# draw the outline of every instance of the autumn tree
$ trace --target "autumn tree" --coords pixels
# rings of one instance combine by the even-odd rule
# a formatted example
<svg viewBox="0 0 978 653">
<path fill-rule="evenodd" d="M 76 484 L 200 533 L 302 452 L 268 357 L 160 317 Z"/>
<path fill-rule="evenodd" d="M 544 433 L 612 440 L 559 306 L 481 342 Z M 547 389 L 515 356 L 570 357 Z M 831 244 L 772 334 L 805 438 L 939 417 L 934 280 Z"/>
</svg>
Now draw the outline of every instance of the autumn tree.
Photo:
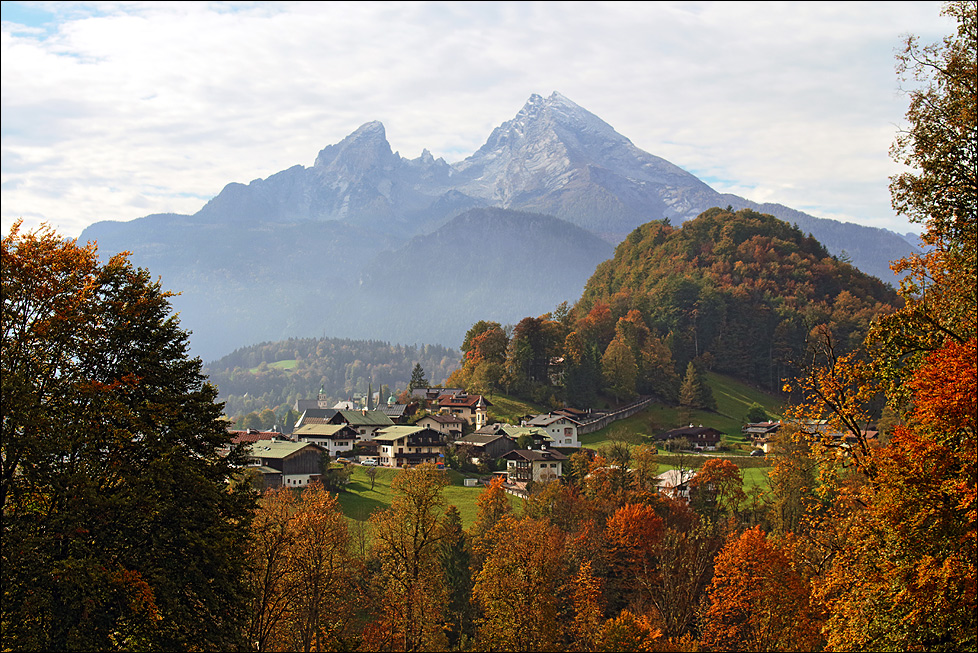
<svg viewBox="0 0 978 653">
<path fill-rule="evenodd" d="M 637 382 L 637 389 L 640 394 L 655 394 L 665 402 L 673 404 L 678 403 L 680 380 L 675 369 L 675 363 L 671 351 L 662 340 L 651 334 L 640 351 L 639 366 L 639 372 Z"/>
<path fill-rule="evenodd" d="M 793 427 L 785 425 L 773 438 L 774 454 L 774 463 L 769 471 L 770 501 L 770 516 L 773 526 L 773 532 L 778 535 L 792 533 L 799 534 L 806 523 L 806 516 L 813 508 L 813 503 L 819 501 L 817 490 L 819 473 L 816 459 L 812 452 L 813 444 L 806 434 Z"/>
<path fill-rule="evenodd" d="M 289 600 L 294 594 L 291 553 L 295 545 L 295 530 L 291 524 L 296 512 L 296 495 L 288 489 L 278 488 L 267 491 L 261 500 L 252 525 L 247 569 L 243 580 L 251 590 L 251 603 L 248 639 L 261 652 L 285 648 L 281 630 L 287 613 Z"/>
<path fill-rule="evenodd" d="M 172 313 L 168 294 L 146 271 L 134 268 L 123 254 L 100 263 L 94 243 L 82 247 L 46 228 L 23 234 L 19 221 L 2 241 L 2 314 L 0 318 L 3 417 L 0 435 L 0 509 L 2 516 L 3 599 L 0 603 L 3 648 L 14 650 L 243 648 L 248 610 L 242 582 L 249 524 L 254 498 L 246 485 L 230 486 L 241 458 L 217 455 L 230 441 L 214 389 L 201 374 L 201 361 L 188 356 L 188 337 Z"/>
<path fill-rule="evenodd" d="M 446 534 L 441 522 L 444 509 L 443 487 L 449 483 L 444 473 L 430 463 L 399 471 L 390 485 L 394 496 L 388 509 L 374 512 L 369 519 L 375 534 L 376 557 L 381 564 L 384 583 L 381 621 L 388 638 L 386 646 L 405 651 L 436 649 L 445 645 L 441 624 L 447 599 L 444 576 L 440 567 L 439 544 Z"/>
<path fill-rule="evenodd" d="M 733 536 L 717 557 L 712 581 L 709 587 L 709 606 L 704 615 L 703 643 L 714 650 L 762 651 L 809 651 L 818 649 L 821 639 L 818 614 L 811 604 L 808 586 L 792 567 L 790 557 L 768 539 L 758 526 L 738 536 Z"/>
<path fill-rule="evenodd" d="M 720 458 L 710 458 L 699 469 L 690 482 L 692 499 L 695 506 L 706 513 L 717 518 L 734 514 L 746 499 L 746 495 L 743 489 L 743 478 L 739 468 L 731 461 Z"/>
<path fill-rule="evenodd" d="M 577 574 L 573 580 L 572 591 L 574 614 L 572 626 L 573 646 L 574 650 L 594 650 L 595 644 L 595 637 L 598 633 L 604 620 L 604 604 L 600 579 L 593 574 L 591 561 L 585 561 L 580 567 Z"/>
<path fill-rule="evenodd" d="M 706 598 L 706 589 L 712 578 L 714 558 L 723 545 L 723 539 L 711 525 L 703 524 L 682 500 L 666 499 L 666 503 L 671 509 L 671 515 L 665 518 L 666 526 L 660 537 L 657 552 L 658 572 L 648 578 L 649 596 L 658 613 L 663 632 L 672 639 L 677 640 L 689 634 L 695 628 L 695 621 Z"/>
<path fill-rule="evenodd" d="M 976 421 L 978 389 L 976 382 L 976 339 L 960 345 L 951 342 L 928 356 L 909 381 L 917 405 L 908 426 L 897 427 L 887 446 L 873 450 L 870 463 L 876 469 L 875 484 L 862 487 L 856 497 L 866 507 L 850 517 L 848 540 L 819 584 L 818 593 L 831 613 L 826 629 L 830 647 L 867 649 L 894 648 L 936 650 L 970 650 L 978 644 L 976 613 L 976 565 L 978 532 L 976 528 Z M 886 613 L 867 611 L 867 604 L 888 604 Z M 853 575 L 861 579 L 857 585 L 848 581 Z"/>
<path fill-rule="evenodd" d="M 491 650 L 524 651 L 549 651 L 562 649 L 561 610 L 566 601 L 565 593 L 568 574 L 564 549 L 564 535 L 547 521 L 528 518 L 519 519 L 507 514 L 496 525 L 490 535 L 495 541 L 505 542 L 505 546 L 498 546 L 489 554 L 475 581 L 473 597 L 482 610 L 482 616 L 478 621 L 478 644 Z"/>
<path fill-rule="evenodd" d="M 801 383 L 806 401 L 795 413 L 801 418 L 830 418 L 830 423 L 847 426 L 855 441 L 830 450 L 815 448 L 820 484 L 832 490 L 827 507 L 842 525 L 845 539 L 827 551 L 822 571 L 813 580 L 816 595 L 827 608 L 826 636 L 831 649 L 967 650 L 976 648 L 976 546 L 975 339 L 978 323 L 975 256 L 976 210 L 976 3 L 952 1 L 943 11 L 958 21 L 958 32 L 936 45 L 922 47 L 910 37 L 898 59 L 900 72 L 914 74 L 924 87 L 910 92 L 909 129 L 899 136 L 892 153 L 911 170 L 891 181 L 894 208 L 924 226 L 925 253 L 894 264 L 895 271 L 906 272 L 900 290 L 905 306 L 875 322 L 861 351 L 832 359 Z M 872 399 L 884 393 L 888 408 L 899 417 L 886 443 L 876 443 L 857 430 L 873 413 Z"/>
<path fill-rule="evenodd" d="M 487 487 L 481 492 L 477 501 L 477 512 L 475 520 L 469 530 L 469 534 L 473 543 L 474 559 L 476 566 L 476 572 L 484 559 L 498 543 L 490 538 L 490 533 L 502 517 L 512 512 L 512 507 L 504 488 L 504 478 L 500 476 L 494 476 Z"/>
<path fill-rule="evenodd" d="M 344 627 L 355 606 L 351 600 L 354 588 L 350 572 L 352 566 L 348 551 L 349 538 L 346 523 L 336 495 L 328 492 L 318 483 L 313 483 L 303 489 L 297 513 L 290 525 L 294 532 L 291 567 L 293 593 L 290 599 L 289 649 L 306 652 L 327 650 L 341 646 L 344 640 Z"/>
</svg>

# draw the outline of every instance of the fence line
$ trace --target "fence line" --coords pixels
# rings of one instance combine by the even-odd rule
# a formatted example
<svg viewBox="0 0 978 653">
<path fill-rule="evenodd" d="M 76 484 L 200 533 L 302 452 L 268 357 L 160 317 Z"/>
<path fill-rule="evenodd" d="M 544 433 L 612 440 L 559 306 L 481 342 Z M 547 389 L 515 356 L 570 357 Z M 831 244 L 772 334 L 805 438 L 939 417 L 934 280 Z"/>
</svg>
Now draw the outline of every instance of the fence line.
<svg viewBox="0 0 978 653">
<path fill-rule="evenodd" d="M 631 416 L 649 406 L 653 401 L 653 397 L 648 396 L 642 398 L 635 402 L 613 412 L 609 413 L 590 421 L 581 424 L 577 431 L 579 435 L 585 435 L 601 429 L 614 422 Z"/>
</svg>

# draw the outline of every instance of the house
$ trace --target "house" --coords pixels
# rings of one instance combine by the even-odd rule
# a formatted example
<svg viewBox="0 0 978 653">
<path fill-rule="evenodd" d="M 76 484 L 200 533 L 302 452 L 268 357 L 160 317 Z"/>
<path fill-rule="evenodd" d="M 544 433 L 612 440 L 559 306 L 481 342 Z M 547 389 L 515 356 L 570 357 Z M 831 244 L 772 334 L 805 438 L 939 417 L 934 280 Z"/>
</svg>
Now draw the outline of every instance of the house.
<svg viewBox="0 0 978 653">
<path fill-rule="evenodd" d="M 312 424 L 324 424 L 329 423 L 331 419 L 335 416 L 338 411 L 332 408 L 323 408 L 314 407 L 303 410 L 293 429 L 296 430 L 305 425 Z"/>
<path fill-rule="evenodd" d="M 510 483 L 525 483 L 529 481 L 540 482 L 548 482 L 556 480 L 562 475 L 562 463 L 567 460 L 567 456 L 557 451 L 548 449 L 536 450 L 522 450 L 512 450 L 501 457 L 507 461 L 507 475 Z"/>
<path fill-rule="evenodd" d="M 373 439 L 377 431 L 394 425 L 393 420 L 382 412 L 367 410 L 338 410 L 335 415 L 327 421 L 331 424 L 346 424 L 355 429 L 361 439 Z"/>
<path fill-rule="evenodd" d="M 473 433 L 454 441 L 455 447 L 468 447 L 472 453 L 473 462 L 477 463 L 479 459 L 490 460 L 497 460 L 510 451 L 517 449 L 516 440 L 505 434 L 491 434 Z"/>
<path fill-rule="evenodd" d="M 780 431 L 781 421 L 767 421 L 769 422 L 749 423 L 745 424 L 742 428 L 742 433 L 750 438 L 755 447 L 761 448 L 766 453 L 770 453 L 771 445 L 771 441 L 770 437 Z"/>
<path fill-rule="evenodd" d="M 696 426 L 690 425 L 687 427 L 683 427 L 675 429 L 656 435 L 655 439 L 659 441 L 667 441 L 679 438 L 683 438 L 687 440 L 691 448 L 702 450 L 715 450 L 720 441 L 723 436 L 723 433 L 711 427 Z"/>
<path fill-rule="evenodd" d="M 260 440 L 253 443 L 243 444 L 243 453 L 251 468 L 255 469 L 263 475 L 265 488 L 282 486 L 289 487 L 302 487 L 321 475 L 320 460 L 325 450 L 315 443 L 286 441 Z"/>
<path fill-rule="evenodd" d="M 524 435 L 528 437 L 532 442 L 526 448 L 535 449 L 555 445 L 554 441 L 546 431 L 537 427 L 521 426 L 499 423 L 485 426 L 475 431 L 472 435 L 504 435 L 516 442 Z"/>
<path fill-rule="evenodd" d="M 239 430 L 233 430 L 229 429 L 228 432 L 232 437 L 231 445 L 237 445 L 251 443 L 261 440 L 277 440 L 286 439 L 283 433 L 274 431 L 259 431 L 255 429 Z"/>
<path fill-rule="evenodd" d="M 453 415 L 437 414 L 429 414 L 416 422 L 415 425 L 431 428 L 445 434 L 450 441 L 462 436 L 464 420 Z"/>
<path fill-rule="evenodd" d="M 463 392 L 452 394 L 441 394 L 437 400 L 437 410 L 442 413 L 453 415 L 464 420 L 478 429 L 487 424 L 487 410 L 492 404 L 481 395 L 473 395 Z"/>
<path fill-rule="evenodd" d="M 695 470 L 689 469 L 671 469 L 657 476 L 657 491 L 673 498 L 685 500 L 687 503 L 690 498 L 690 481 L 694 478 L 696 474 Z"/>
<path fill-rule="evenodd" d="M 293 432 L 294 439 L 300 442 L 312 442 L 322 447 L 332 457 L 336 457 L 339 453 L 352 451 L 359 437 L 357 431 L 347 424 L 306 424 Z"/>
<path fill-rule="evenodd" d="M 425 463 L 444 463 L 445 435 L 433 429 L 419 426 L 395 425 L 377 431 L 373 439 L 378 446 L 377 460 L 379 465 L 389 467 L 412 467 Z"/>
<path fill-rule="evenodd" d="M 551 412 L 545 415 L 537 415 L 525 422 L 524 426 L 535 427 L 544 430 L 550 437 L 553 442 L 553 446 L 580 448 L 581 444 L 578 438 L 578 429 L 581 425 L 581 422 L 573 418 L 569 414 L 562 412 Z"/>
<path fill-rule="evenodd" d="M 218 449 L 217 453 L 222 456 L 228 455 L 232 447 L 250 444 L 262 440 L 269 441 L 279 439 L 287 439 L 281 432 L 269 431 L 259 431 L 255 429 L 240 430 L 228 429 L 227 432 L 231 437 L 231 441 L 225 446 Z"/>
</svg>

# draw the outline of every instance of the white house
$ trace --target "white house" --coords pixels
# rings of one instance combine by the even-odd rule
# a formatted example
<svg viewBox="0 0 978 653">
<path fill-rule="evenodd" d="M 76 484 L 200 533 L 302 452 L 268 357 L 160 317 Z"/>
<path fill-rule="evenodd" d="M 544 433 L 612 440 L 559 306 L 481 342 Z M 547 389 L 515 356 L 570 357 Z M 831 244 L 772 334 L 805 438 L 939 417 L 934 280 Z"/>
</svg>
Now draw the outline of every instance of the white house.
<svg viewBox="0 0 978 653">
<path fill-rule="evenodd" d="M 580 448 L 581 444 L 578 438 L 578 429 L 581 424 L 567 415 L 553 412 L 548 414 L 534 416 L 531 420 L 525 422 L 525 426 L 541 429 L 550 437 L 554 447 Z"/>
</svg>

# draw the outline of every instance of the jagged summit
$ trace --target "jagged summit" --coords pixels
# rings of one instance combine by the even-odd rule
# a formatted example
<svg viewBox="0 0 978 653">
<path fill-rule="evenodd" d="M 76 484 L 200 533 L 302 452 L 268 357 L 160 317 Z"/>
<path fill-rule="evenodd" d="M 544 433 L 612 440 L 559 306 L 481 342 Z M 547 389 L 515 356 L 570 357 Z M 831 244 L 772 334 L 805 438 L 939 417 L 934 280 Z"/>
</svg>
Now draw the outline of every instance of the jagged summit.
<svg viewBox="0 0 978 653">
<path fill-rule="evenodd" d="M 386 130 L 380 121 L 373 121 L 364 124 L 336 145 L 331 145 L 321 150 L 313 166 L 319 169 L 327 169 L 338 164 L 345 167 L 347 171 L 361 171 L 372 166 L 393 166 L 397 158 L 392 151 L 386 137 Z"/>
</svg>

